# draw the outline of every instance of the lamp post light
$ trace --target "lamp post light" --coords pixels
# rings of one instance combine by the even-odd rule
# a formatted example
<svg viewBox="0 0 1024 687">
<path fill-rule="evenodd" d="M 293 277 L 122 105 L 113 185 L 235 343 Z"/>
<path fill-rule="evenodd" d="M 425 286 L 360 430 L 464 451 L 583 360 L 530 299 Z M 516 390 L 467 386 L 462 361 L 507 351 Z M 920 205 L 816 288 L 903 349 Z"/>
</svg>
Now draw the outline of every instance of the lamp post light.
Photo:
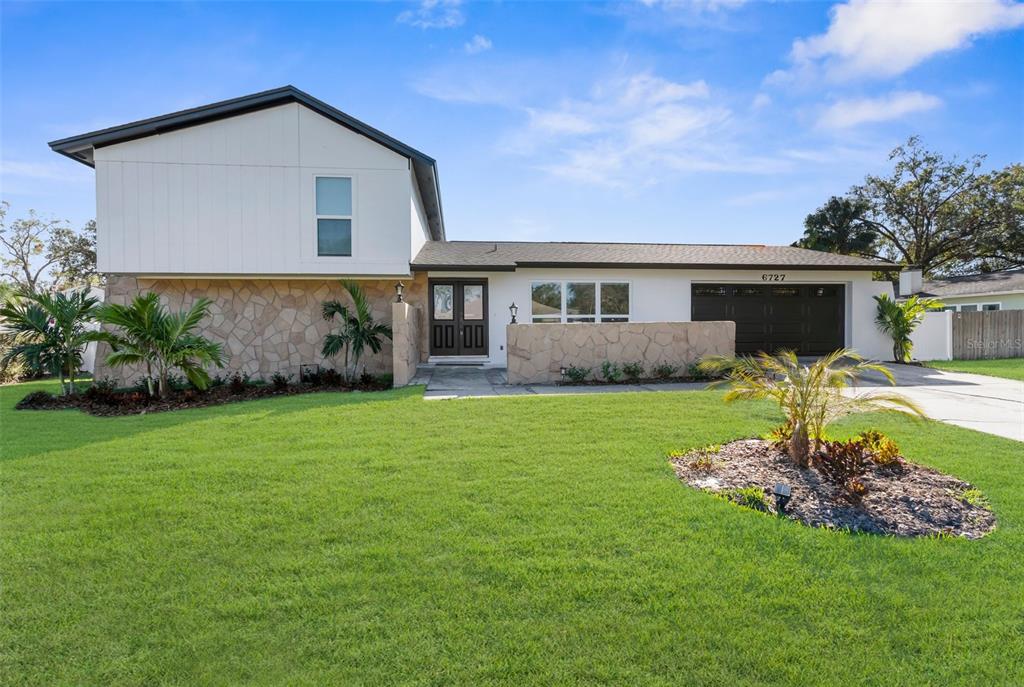
<svg viewBox="0 0 1024 687">
<path fill-rule="evenodd" d="M 400 303 L 404 302 L 403 296 L 404 286 L 403 282 L 400 281 L 395 284 L 395 289 L 397 296 L 396 302 Z"/>
<path fill-rule="evenodd" d="M 517 317 L 518 307 L 514 302 L 510 305 L 509 309 L 511 316 L 511 324 L 517 324 Z"/>
<path fill-rule="evenodd" d="M 789 485 L 782 483 L 777 483 L 774 487 L 773 491 L 776 503 L 776 511 L 778 515 L 784 515 L 786 510 L 787 505 L 791 499 L 791 488 Z"/>
</svg>

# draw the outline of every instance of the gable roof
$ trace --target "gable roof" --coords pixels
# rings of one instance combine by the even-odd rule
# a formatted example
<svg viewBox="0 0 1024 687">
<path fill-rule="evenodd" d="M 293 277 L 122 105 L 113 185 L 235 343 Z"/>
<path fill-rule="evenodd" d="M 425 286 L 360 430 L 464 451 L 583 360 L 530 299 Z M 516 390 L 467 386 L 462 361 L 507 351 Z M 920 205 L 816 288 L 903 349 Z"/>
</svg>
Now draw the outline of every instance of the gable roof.
<svg viewBox="0 0 1024 687">
<path fill-rule="evenodd" d="M 432 238 L 439 241 L 444 240 L 445 236 L 436 161 L 423 153 L 364 123 L 290 85 L 283 87 L 87 133 L 49 142 L 51 149 L 83 164 L 93 166 L 93 149 L 168 132 L 294 102 L 298 103 L 410 160 L 426 213 Z"/>
<path fill-rule="evenodd" d="M 922 295 L 938 297 L 982 296 L 981 295 L 1012 292 L 1024 292 L 1024 267 L 1011 270 L 960 276 L 939 280 L 924 281 L 922 287 Z"/>
<path fill-rule="evenodd" d="M 411 263 L 412 270 L 462 270 L 513 271 L 520 267 L 611 267 L 648 268 L 733 269 L 782 268 L 794 270 L 830 269 L 853 270 L 878 270 L 895 269 L 895 265 L 864 258 L 828 253 L 787 246 L 699 244 L 547 242 L 444 241 L 426 243 Z"/>
</svg>

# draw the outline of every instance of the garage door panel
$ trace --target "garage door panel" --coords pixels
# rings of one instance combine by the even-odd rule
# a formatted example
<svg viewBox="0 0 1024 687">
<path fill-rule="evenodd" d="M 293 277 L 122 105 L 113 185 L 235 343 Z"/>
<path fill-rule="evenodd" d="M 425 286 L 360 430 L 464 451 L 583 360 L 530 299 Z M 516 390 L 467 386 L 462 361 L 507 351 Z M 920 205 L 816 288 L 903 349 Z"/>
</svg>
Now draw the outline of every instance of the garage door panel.
<svg viewBox="0 0 1024 687">
<path fill-rule="evenodd" d="M 691 292 L 691 316 L 694 321 L 709 320 L 733 320 L 736 324 L 736 353 L 748 353 L 789 349 L 803 355 L 821 355 L 842 347 L 844 336 L 844 287 L 840 285 L 813 285 L 705 284 L 693 286 Z"/>
</svg>

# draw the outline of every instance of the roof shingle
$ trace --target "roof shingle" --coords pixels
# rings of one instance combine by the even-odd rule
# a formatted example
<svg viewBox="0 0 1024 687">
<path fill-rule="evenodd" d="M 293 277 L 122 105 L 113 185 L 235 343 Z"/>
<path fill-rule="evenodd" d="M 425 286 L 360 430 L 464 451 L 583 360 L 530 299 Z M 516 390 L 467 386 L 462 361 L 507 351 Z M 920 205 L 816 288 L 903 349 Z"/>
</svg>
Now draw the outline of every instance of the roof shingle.
<svg viewBox="0 0 1024 687">
<path fill-rule="evenodd" d="M 941 280 L 924 281 L 922 288 L 922 293 L 929 296 L 942 297 L 968 296 L 1017 291 L 1024 291 L 1024 268 L 996 272 L 959 276 Z"/>
<path fill-rule="evenodd" d="M 762 268 L 872 270 L 896 269 L 895 265 L 865 258 L 822 252 L 787 246 L 695 244 L 544 242 L 445 241 L 426 243 L 412 262 L 413 270 L 497 270 L 509 271 L 524 267 L 621 267 L 644 268 Z"/>
</svg>

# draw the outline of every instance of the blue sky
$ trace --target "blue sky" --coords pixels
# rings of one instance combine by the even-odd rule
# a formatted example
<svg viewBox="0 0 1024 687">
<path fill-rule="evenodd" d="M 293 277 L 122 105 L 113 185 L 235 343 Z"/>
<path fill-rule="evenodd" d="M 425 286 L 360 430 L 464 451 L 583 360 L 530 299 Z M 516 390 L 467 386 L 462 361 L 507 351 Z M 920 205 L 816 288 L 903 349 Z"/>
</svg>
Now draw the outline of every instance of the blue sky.
<svg viewBox="0 0 1024 687">
<path fill-rule="evenodd" d="M 438 159 L 448 238 L 481 239 L 789 243 L 801 234 L 804 215 L 870 173 L 885 170 L 888 151 L 913 133 L 946 154 L 986 153 L 988 168 L 1024 160 L 1024 5 L 998 0 L 965 3 L 933 2 L 760 3 L 729 0 L 617 3 L 463 3 L 441 0 L 415 3 L 2 3 L 2 195 L 18 217 L 30 208 L 80 224 L 95 215 L 91 170 L 48 151 L 49 140 L 291 83 Z"/>
</svg>

